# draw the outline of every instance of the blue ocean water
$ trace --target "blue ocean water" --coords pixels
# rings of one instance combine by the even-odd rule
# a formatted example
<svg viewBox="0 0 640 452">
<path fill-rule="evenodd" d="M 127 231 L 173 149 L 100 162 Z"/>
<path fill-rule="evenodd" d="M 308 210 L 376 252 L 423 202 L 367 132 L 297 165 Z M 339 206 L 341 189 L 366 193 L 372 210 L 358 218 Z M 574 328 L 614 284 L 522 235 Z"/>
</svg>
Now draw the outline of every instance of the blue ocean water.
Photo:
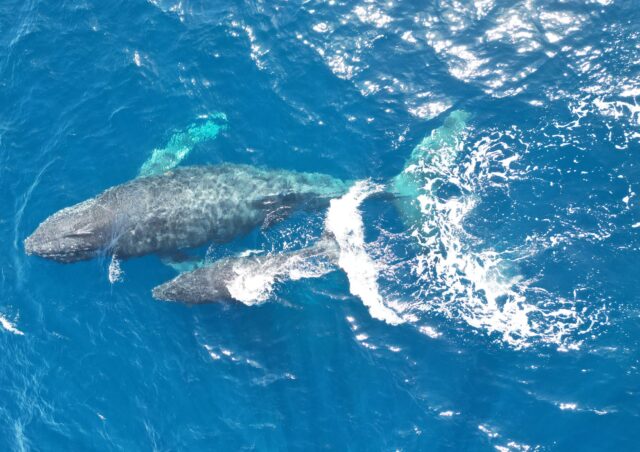
<svg viewBox="0 0 640 452">
<path fill-rule="evenodd" d="M 95 2 L 4 1 L 0 5 L 0 447 L 4 450 L 558 450 L 637 450 L 640 439 L 640 252 L 640 11 L 634 1 L 507 1 L 495 0 L 419 2 L 329 0 L 324 2 L 166 0 Z M 302 171 L 318 171 L 368 186 L 385 183 L 401 171 L 411 151 L 456 109 L 471 115 L 465 130 L 430 163 L 413 169 L 438 185 L 420 196 L 423 217 L 409 228 L 386 197 L 346 195 L 333 211 L 299 212 L 279 224 L 206 251 L 210 259 L 250 250 L 275 251 L 307 245 L 327 226 L 353 231 L 339 268 L 320 277 L 278 282 L 255 303 L 228 302 L 194 307 L 153 301 L 151 288 L 177 275 L 155 255 L 123 261 L 121 282 L 109 282 L 109 257 L 65 265 L 25 255 L 23 241 L 48 215 L 136 177 L 155 149 L 164 149 L 179 134 L 224 113 L 226 124 L 214 138 L 197 141 L 180 165 L 234 162 Z"/>
</svg>

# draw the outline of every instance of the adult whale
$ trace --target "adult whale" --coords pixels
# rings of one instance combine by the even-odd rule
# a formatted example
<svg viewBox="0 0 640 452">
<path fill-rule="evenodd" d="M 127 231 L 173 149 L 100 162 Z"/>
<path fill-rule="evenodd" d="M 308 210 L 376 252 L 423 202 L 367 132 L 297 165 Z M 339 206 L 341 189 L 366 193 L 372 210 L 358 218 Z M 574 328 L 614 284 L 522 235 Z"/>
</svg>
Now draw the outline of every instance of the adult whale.
<svg viewBox="0 0 640 452">
<path fill-rule="evenodd" d="M 162 301 L 175 301 L 193 304 L 209 303 L 229 299 L 246 302 L 246 294 L 237 289 L 237 285 L 254 286 L 264 284 L 271 285 L 275 282 L 300 277 L 300 262 L 305 261 L 321 269 L 317 272 L 310 272 L 316 277 L 335 267 L 340 255 L 339 247 L 330 231 L 326 231 L 322 238 L 313 246 L 301 250 L 258 256 L 239 256 L 225 258 L 193 271 L 183 273 L 153 289 L 153 297 Z M 405 163 L 403 170 L 389 181 L 387 192 L 394 201 L 402 221 L 410 229 L 419 228 L 428 212 L 428 202 L 445 182 L 449 168 L 454 165 L 462 144 L 469 114 L 460 109 L 450 113 L 442 126 L 435 129 L 419 143 L 415 147 Z"/>
<path fill-rule="evenodd" d="M 213 166 L 198 166 L 178 168 L 163 174 L 138 178 L 124 184 L 116 186 L 91 199 L 61 210 L 45 220 L 25 242 L 26 253 L 66 263 L 89 259 L 101 253 L 110 254 L 117 258 L 122 259 L 154 253 L 170 253 L 181 249 L 199 246 L 209 242 L 226 242 L 262 224 L 269 224 L 285 217 L 294 209 L 327 204 L 330 199 L 347 192 L 348 183 L 324 174 L 265 169 L 241 164 L 222 164 Z"/>
</svg>

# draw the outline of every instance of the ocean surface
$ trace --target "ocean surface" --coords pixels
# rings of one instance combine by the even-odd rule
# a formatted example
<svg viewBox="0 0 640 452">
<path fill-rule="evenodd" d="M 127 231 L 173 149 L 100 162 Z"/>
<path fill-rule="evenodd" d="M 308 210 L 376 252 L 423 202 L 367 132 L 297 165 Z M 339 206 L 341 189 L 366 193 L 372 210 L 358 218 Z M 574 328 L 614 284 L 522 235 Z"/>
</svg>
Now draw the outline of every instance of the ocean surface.
<svg viewBox="0 0 640 452">
<path fill-rule="evenodd" d="M 640 447 L 640 16 L 638 1 L 451 0 L 431 1 L 214 1 L 194 0 L 70 1 L 2 0 L 0 14 L 0 451 L 96 450 L 497 450 L 501 451 L 594 450 L 632 451 Z M 178 273 L 155 255 L 112 263 L 110 256 L 66 265 L 25 254 L 23 240 L 51 214 L 145 173 L 150 158 L 176 156 L 169 166 L 229 162 L 324 173 L 352 182 L 352 189 L 328 208 L 298 212 L 271 227 L 259 228 L 233 242 L 195 250 L 208 261 L 242 253 L 273 253 L 306 247 L 328 229 L 336 235 L 341 257 L 333 269 L 292 272 L 292 277 L 235 286 L 239 301 L 196 306 L 154 301 L 150 290 Z M 408 200 L 421 208 L 411 222 L 404 222 L 392 197 L 376 195 L 403 169 L 422 179 L 421 195 Z M 468 120 L 446 145 L 437 147 L 432 140 L 453 112 L 467 112 Z M 421 142 L 429 157 L 407 170 L 404 165 Z"/>
</svg>

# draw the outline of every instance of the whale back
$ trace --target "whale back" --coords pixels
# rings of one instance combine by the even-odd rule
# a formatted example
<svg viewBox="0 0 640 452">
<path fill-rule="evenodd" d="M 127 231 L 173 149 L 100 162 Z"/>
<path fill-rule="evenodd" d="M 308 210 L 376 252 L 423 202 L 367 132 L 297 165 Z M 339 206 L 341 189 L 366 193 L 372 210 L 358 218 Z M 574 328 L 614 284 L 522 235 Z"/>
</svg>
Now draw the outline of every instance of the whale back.
<svg viewBox="0 0 640 452">
<path fill-rule="evenodd" d="M 308 204 L 326 203 L 330 198 L 340 195 L 346 191 L 346 186 L 342 181 L 323 174 L 264 169 L 245 165 L 222 164 L 224 165 L 185 167 L 157 176 L 136 179 L 130 182 L 113 188 L 101 195 L 104 203 L 117 213 L 114 253 L 120 257 L 131 257 L 156 252 L 171 252 L 179 249 L 199 246 L 208 242 L 227 242 L 268 221 L 277 221 L 285 217 L 292 210 Z"/>
</svg>

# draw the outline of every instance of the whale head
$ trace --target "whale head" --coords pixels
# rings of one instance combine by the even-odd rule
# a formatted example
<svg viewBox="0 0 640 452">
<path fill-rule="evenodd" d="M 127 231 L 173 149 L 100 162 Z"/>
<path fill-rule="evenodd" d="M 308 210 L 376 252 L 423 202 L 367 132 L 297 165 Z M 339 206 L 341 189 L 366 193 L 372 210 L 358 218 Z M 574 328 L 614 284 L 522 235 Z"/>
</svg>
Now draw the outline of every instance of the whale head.
<svg viewBox="0 0 640 452">
<path fill-rule="evenodd" d="M 201 268 L 191 272 L 183 273 L 171 280 L 154 288 L 152 294 L 155 299 L 162 301 L 182 302 L 192 304 L 200 304 L 232 299 L 226 284 L 227 279 L 224 274 L 225 269 L 217 265 Z"/>
<path fill-rule="evenodd" d="M 27 254 L 40 256 L 44 258 L 66 263 L 89 259 L 107 248 L 112 238 L 112 223 L 109 211 L 100 205 L 97 199 L 91 199 L 60 211 L 47 218 L 24 242 L 25 250 Z"/>
</svg>

